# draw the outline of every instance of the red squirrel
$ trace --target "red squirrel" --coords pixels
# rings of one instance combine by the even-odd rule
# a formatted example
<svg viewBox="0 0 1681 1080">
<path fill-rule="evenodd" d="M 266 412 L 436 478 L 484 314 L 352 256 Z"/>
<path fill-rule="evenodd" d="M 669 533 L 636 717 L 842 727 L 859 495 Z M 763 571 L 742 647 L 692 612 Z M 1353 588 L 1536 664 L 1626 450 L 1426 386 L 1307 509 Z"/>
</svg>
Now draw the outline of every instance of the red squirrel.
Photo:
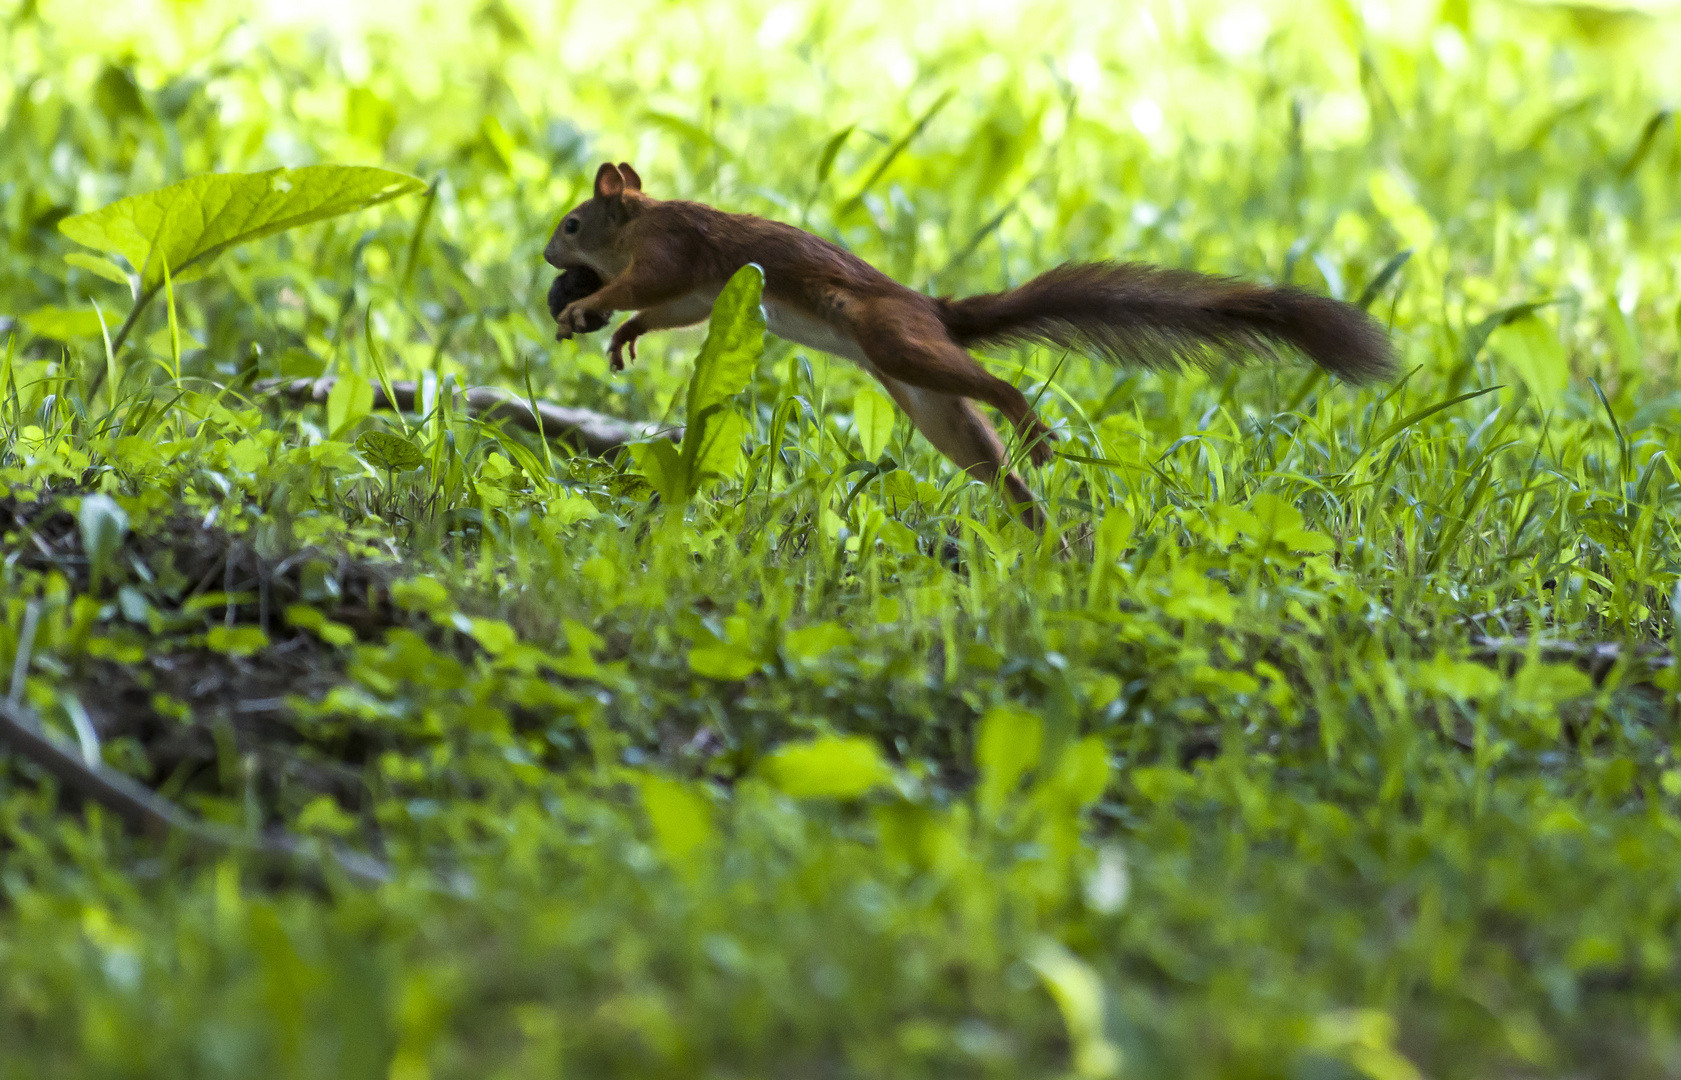
<svg viewBox="0 0 1681 1080">
<path fill-rule="evenodd" d="M 626 346 L 634 360 L 641 334 L 705 321 L 725 282 L 743 265 L 756 262 L 764 272 L 763 304 L 770 333 L 856 362 L 880 382 L 928 441 L 960 468 L 988 484 L 999 483 L 1031 528 L 1044 522 L 1033 493 L 1010 465 L 1004 442 L 970 399 L 992 405 L 1014 426 L 1033 465 L 1050 462 L 1054 437 L 1016 386 L 985 371 L 965 350 L 976 345 L 1031 342 L 1094 352 L 1111 362 L 1159 367 L 1224 358 L 1238 363 L 1252 356 L 1275 360 L 1281 348 L 1294 350 L 1346 381 L 1358 383 L 1391 376 L 1395 364 L 1385 331 L 1361 308 L 1288 286 L 1269 286 L 1134 263 L 1067 263 L 1006 292 L 958 299 L 931 297 L 905 287 L 838 246 L 790 225 L 685 201 L 655 199 L 643 193 L 640 177 L 630 165 L 605 163 L 598 169 L 592 196 L 565 215 L 544 250 L 545 261 L 563 272 L 588 267 L 605 283 L 557 311 L 557 341 L 597 329 L 614 310 L 637 312 L 612 333 L 608 354 L 613 371 L 623 370 Z M 575 278 L 550 294 L 578 288 Z"/>
</svg>

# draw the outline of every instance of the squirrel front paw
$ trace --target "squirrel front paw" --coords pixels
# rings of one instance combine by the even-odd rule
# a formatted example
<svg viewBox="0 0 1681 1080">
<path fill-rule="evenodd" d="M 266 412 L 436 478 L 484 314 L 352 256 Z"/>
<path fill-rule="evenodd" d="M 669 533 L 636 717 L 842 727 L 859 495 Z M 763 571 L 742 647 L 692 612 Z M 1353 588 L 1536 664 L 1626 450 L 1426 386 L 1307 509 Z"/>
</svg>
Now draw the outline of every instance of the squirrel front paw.
<svg viewBox="0 0 1681 1080">
<path fill-rule="evenodd" d="M 606 326 L 609 320 L 608 312 L 589 311 L 580 319 L 568 314 L 578 308 L 578 303 L 598 291 L 602 283 L 598 274 L 589 267 L 566 268 L 552 283 L 548 296 L 548 305 L 551 315 L 557 322 L 556 340 L 565 340 L 579 333 L 592 333 Z"/>
<path fill-rule="evenodd" d="M 603 326 L 608 320 L 610 314 L 583 306 L 582 300 L 567 305 L 560 313 L 557 319 L 557 338 L 569 337 L 575 334 L 585 334 L 593 332 Z"/>
</svg>

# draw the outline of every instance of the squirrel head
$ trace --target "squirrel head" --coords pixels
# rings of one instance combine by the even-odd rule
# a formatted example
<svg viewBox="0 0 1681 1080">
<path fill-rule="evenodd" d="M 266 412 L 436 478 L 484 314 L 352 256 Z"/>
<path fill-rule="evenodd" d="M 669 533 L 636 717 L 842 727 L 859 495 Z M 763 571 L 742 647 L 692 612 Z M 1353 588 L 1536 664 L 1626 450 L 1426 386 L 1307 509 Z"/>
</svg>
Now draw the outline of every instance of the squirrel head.
<svg viewBox="0 0 1681 1080">
<path fill-rule="evenodd" d="M 593 197 L 580 204 L 565 215 L 545 248 L 544 258 L 550 265 L 562 270 L 578 266 L 590 266 L 607 279 L 624 268 L 617 264 L 622 257 L 615 251 L 621 229 L 640 211 L 643 200 L 640 177 L 628 163 L 603 163 L 596 174 Z"/>
</svg>

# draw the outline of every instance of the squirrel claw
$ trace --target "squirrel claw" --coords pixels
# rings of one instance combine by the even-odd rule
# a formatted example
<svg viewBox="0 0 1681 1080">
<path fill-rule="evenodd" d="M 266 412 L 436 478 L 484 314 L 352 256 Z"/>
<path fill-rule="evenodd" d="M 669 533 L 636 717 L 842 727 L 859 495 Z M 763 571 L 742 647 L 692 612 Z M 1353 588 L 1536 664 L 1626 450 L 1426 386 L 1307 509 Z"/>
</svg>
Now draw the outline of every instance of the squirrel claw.
<svg viewBox="0 0 1681 1080">
<path fill-rule="evenodd" d="M 628 348 L 630 359 L 634 361 L 637 357 L 636 337 L 619 338 L 616 334 L 609 347 L 609 358 L 611 372 L 622 372 L 627 366 L 624 356 L 624 351 Z"/>
</svg>

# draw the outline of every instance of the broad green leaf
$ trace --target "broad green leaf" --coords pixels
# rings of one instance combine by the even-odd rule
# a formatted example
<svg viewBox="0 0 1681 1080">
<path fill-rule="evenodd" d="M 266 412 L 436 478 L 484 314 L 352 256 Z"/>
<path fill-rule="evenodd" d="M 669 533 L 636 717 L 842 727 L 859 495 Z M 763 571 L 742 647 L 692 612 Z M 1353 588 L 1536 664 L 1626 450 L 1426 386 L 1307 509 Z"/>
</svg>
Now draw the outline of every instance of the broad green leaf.
<svg viewBox="0 0 1681 1080">
<path fill-rule="evenodd" d="M 693 647 L 689 655 L 689 666 L 695 674 L 722 681 L 738 681 L 756 673 L 762 665 L 761 659 L 750 650 L 738 645 L 722 642 Z"/>
<path fill-rule="evenodd" d="M 631 448 L 633 456 L 647 481 L 666 503 L 680 505 L 688 498 L 688 477 L 684 459 L 676 446 L 662 438 L 651 442 L 634 444 Z"/>
<path fill-rule="evenodd" d="M 824 736 L 812 740 L 784 745 L 761 762 L 759 772 L 776 788 L 795 798 L 856 799 L 891 778 L 891 770 L 872 740 L 859 737 Z"/>
<path fill-rule="evenodd" d="M 328 434 L 332 438 L 340 438 L 371 412 L 373 400 L 372 386 L 366 379 L 358 376 L 342 376 L 336 380 L 328 396 L 327 405 Z"/>
<path fill-rule="evenodd" d="M 472 635 L 485 650 L 493 656 L 500 656 L 518 643 L 518 635 L 508 623 L 502 620 L 475 617 L 469 620 Z"/>
<path fill-rule="evenodd" d="M 73 252 L 65 256 L 65 263 L 88 271 L 102 278 L 124 286 L 130 285 L 129 275 L 110 260 L 81 252 Z"/>
<path fill-rule="evenodd" d="M 600 516 L 600 510 L 585 496 L 574 493 L 566 493 L 549 501 L 545 507 L 544 521 L 551 526 L 568 526 Z"/>
<path fill-rule="evenodd" d="M 377 148 L 383 148 L 397 124 L 396 110 L 388 101 L 364 87 L 351 87 L 346 94 L 345 127 L 349 133 Z"/>
<path fill-rule="evenodd" d="M 1088 1078 L 1110 1077 L 1119 1074 L 1122 1061 L 1120 1051 L 1104 1034 L 1104 987 L 1095 971 L 1061 944 L 1049 938 L 1040 941 L 1027 958 L 1029 964 L 1037 972 L 1062 1015 L 1067 1030 L 1075 1075 Z"/>
<path fill-rule="evenodd" d="M 685 784 L 658 776 L 643 776 L 638 779 L 644 810 L 648 817 L 659 850 L 669 862 L 680 865 L 687 863 L 692 855 L 709 844 L 714 835 L 712 806 L 708 800 Z"/>
<path fill-rule="evenodd" d="M 1495 311 L 1477 323 L 1467 334 L 1462 350 L 1460 360 L 1461 365 L 1469 365 L 1474 362 L 1493 333 L 1511 323 L 1530 316 L 1535 312 L 1553 304 L 1554 300 L 1528 301 Z"/>
<path fill-rule="evenodd" d="M 687 396 L 686 415 L 692 420 L 703 415 L 712 406 L 724 403 L 745 388 L 751 379 L 763 351 L 766 323 L 761 301 L 764 278 L 762 270 L 757 264 L 749 263 L 738 270 L 726 284 L 713 306 L 708 334 L 696 363 Z"/>
<path fill-rule="evenodd" d="M 212 651 L 235 656 L 251 656 L 268 645 L 268 637 L 261 628 L 254 626 L 242 626 L 230 627 L 218 625 L 209 630 L 206 636 L 206 644 Z"/>
<path fill-rule="evenodd" d="M 854 421 L 865 458 L 872 460 L 878 459 L 886 449 L 892 436 L 896 415 L 894 403 L 885 396 L 872 389 L 865 388 L 854 397 Z"/>
<path fill-rule="evenodd" d="M 423 452 L 411 441 L 395 434 L 377 431 L 368 431 L 358 437 L 355 445 L 369 463 L 382 470 L 402 471 L 419 467 L 425 460 Z"/>
<path fill-rule="evenodd" d="M 1502 680 L 1496 672 L 1480 664 L 1453 661 L 1445 652 L 1438 652 L 1431 662 L 1417 665 L 1414 669 L 1411 681 L 1420 688 L 1458 701 L 1488 699 L 1498 693 Z"/>
<path fill-rule="evenodd" d="M 714 304 L 708 334 L 689 384 L 687 396 L 687 422 L 680 451 L 662 440 L 634 446 L 633 453 L 646 478 L 669 504 L 683 504 L 698 490 L 702 477 L 734 474 L 747 425 L 733 409 L 729 401 L 749 383 L 763 350 L 765 319 L 761 303 L 763 272 L 756 264 L 747 264 L 733 275 Z"/>
<path fill-rule="evenodd" d="M 83 549 L 89 561 L 95 583 L 103 580 L 110 567 L 111 561 L 120 547 L 129 530 L 129 517 L 121 506 L 108 495 L 96 493 L 83 497 L 78 513 L 78 522 Z"/>
<path fill-rule="evenodd" d="M 320 795 L 309 801 L 298 814 L 295 827 L 306 833 L 344 837 L 353 834 L 359 822 L 355 816 L 344 811 L 331 795 Z"/>
<path fill-rule="evenodd" d="M 1308 1033 L 1309 1046 L 1345 1060 L 1362 1074 L 1375 1080 L 1423 1080 L 1423 1074 L 1394 1045 L 1399 1026 L 1389 1014 L 1378 1009 L 1348 1008 L 1325 1013 L 1316 1018 Z"/>
<path fill-rule="evenodd" d="M 325 362 L 319 357 L 305 349 L 292 347 L 281 353 L 278 359 L 278 374 L 283 378 L 291 379 L 302 378 L 317 378 L 325 372 Z"/>
<path fill-rule="evenodd" d="M 1513 697 L 1516 703 L 1534 710 L 1550 712 L 1566 702 L 1593 691 L 1594 685 L 1590 676 L 1570 665 L 1539 662 L 1532 662 L 1523 667 L 1512 682 Z"/>
<path fill-rule="evenodd" d="M 66 341 L 83 337 L 99 337 L 102 333 L 100 316 L 93 308 L 69 308 L 49 304 L 21 316 L 21 323 L 33 335 L 58 341 Z"/>
<path fill-rule="evenodd" d="M 976 738 L 975 753 L 980 782 L 977 795 L 980 806 L 987 814 L 996 814 L 1015 790 L 1023 774 L 1038 765 L 1043 743 L 1043 724 L 1040 717 L 1016 706 L 1000 705 L 990 709 L 981 719 Z"/>
<path fill-rule="evenodd" d="M 402 174 L 372 167 L 325 165 L 251 173 L 202 174 L 158 190 L 126 198 L 99 210 L 62 219 L 58 227 L 70 239 L 97 250 L 121 255 L 141 271 L 143 289 L 153 289 L 163 281 L 165 264 L 177 283 L 201 274 L 218 255 L 234 245 L 374 205 L 424 189 L 423 182 Z"/>
<path fill-rule="evenodd" d="M 1292 551 L 1323 552 L 1333 550 L 1334 545 L 1328 536 L 1307 528 L 1300 512 L 1292 503 L 1270 492 L 1261 492 L 1252 500 L 1251 511 L 1260 531 L 1257 539 L 1275 542 Z"/>
<path fill-rule="evenodd" d="M 431 577 L 420 577 L 407 581 L 396 582 L 391 588 L 392 601 L 402 610 L 425 613 L 436 619 L 447 619 L 454 608 L 449 592 L 442 583 Z"/>
<path fill-rule="evenodd" d="M 1540 318 L 1531 314 L 1515 320 L 1504 329 L 1496 340 L 1498 354 L 1518 375 L 1538 403 L 1545 409 L 1556 410 L 1561 404 L 1570 379 L 1569 359 L 1556 331 Z"/>
<path fill-rule="evenodd" d="M 727 406 L 721 406 L 711 413 L 701 425 L 690 482 L 691 494 L 697 489 L 702 478 L 710 476 L 723 477 L 733 475 L 740 460 L 742 444 L 747 432 L 746 420 L 740 413 Z"/>
<path fill-rule="evenodd" d="M 1189 622 L 1211 622 L 1228 626 L 1235 616 L 1236 606 L 1234 598 L 1224 585 L 1211 579 L 1193 566 L 1182 565 L 1174 568 L 1169 578 L 1168 587 L 1163 597 L 1162 611 L 1171 617 Z"/>
<path fill-rule="evenodd" d="M 1107 788 L 1110 775 L 1109 755 L 1103 741 L 1096 737 L 1087 737 L 1070 747 L 1060 755 L 1054 775 L 1048 778 L 1043 786 L 1075 807 L 1083 809 L 1095 803 Z"/>
<path fill-rule="evenodd" d="M 329 619 L 318 610 L 306 604 L 292 604 L 285 609 L 285 617 L 288 625 L 311 631 L 328 644 L 338 647 L 348 646 L 355 641 L 355 633 L 349 626 Z"/>
<path fill-rule="evenodd" d="M 784 651 L 793 658 L 802 661 L 813 661 L 838 648 L 846 648 L 854 643 L 855 638 L 851 631 L 832 620 L 792 631 L 785 636 L 783 645 Z"/>
</svg>

